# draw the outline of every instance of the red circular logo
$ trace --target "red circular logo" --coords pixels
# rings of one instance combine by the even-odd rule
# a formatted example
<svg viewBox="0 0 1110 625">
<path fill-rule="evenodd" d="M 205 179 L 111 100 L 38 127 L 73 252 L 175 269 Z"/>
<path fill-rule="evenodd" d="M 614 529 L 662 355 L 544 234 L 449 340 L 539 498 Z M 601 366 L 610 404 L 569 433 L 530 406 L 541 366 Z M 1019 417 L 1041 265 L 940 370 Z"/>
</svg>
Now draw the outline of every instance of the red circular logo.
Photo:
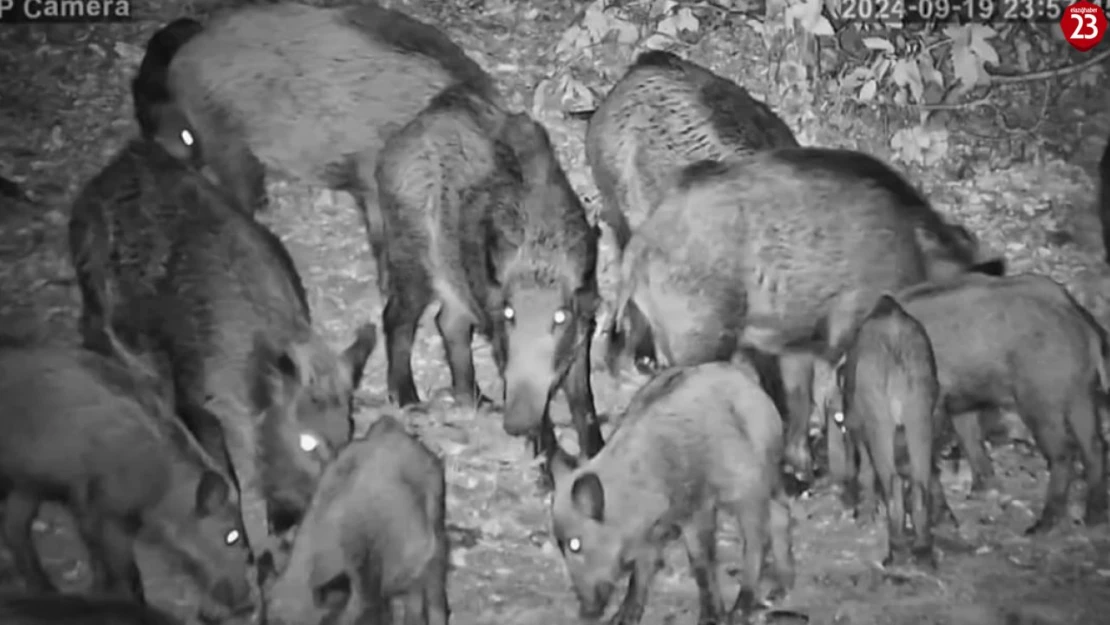
<svg viewBox="0 0 1110 625">
<path fill-rule="evenodd" d="M 1061 18 L 1060 25 L 1066 41 L 1076 49 L 1082 52 L 1086 52 L 1094 48 L 1104 37 L 1107 27 L 1107 20 L 1104 10 L 1100 7 L 1085 0 L 1081 0 L 1065 8 Z"/>
</svg>

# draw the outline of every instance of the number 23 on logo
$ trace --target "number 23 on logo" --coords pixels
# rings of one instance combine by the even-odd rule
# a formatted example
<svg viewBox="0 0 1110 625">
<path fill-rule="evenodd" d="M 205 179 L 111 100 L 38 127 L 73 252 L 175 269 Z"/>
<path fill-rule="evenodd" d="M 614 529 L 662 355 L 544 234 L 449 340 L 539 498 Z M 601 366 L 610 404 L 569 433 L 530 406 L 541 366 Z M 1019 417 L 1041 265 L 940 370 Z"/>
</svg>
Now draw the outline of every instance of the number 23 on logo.
<svg viewBox="0 0 1110 625">
<path fill-rule="evenodd" d="M 1102 41 L 1107 29 L 1107 18 L 1102 8 L 1085 0 L 1081 0 L 1065 8 L 1061 17 L 1060 26 L 1066 41 L 1076 49 L 1082 52 L 1086 52 L 1092 49 Z"/>
</svg>

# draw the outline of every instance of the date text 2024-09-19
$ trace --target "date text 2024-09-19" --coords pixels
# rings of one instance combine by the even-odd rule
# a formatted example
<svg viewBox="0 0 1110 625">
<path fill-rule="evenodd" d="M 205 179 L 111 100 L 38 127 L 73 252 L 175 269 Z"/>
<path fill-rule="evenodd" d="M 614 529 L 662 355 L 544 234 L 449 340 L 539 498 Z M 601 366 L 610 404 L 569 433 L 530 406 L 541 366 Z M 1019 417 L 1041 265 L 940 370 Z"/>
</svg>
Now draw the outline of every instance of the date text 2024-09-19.
<svg viewBox="0 0 1110 625">
<path fill-rule="evenodd" d="M 945 21 L 979 23 L 1000 22 L 1028 22 L 1059 23 L 1071 2 L 1067 0 L 838 0 L 834 3 L 833 12 L 840 19 L 851 21 L 878 22 L 901 22 L 908 23 L 934 21 Z M 1092 5 L 1099 8 L 1109 0 L 1099 0 Z"/>
</svg>

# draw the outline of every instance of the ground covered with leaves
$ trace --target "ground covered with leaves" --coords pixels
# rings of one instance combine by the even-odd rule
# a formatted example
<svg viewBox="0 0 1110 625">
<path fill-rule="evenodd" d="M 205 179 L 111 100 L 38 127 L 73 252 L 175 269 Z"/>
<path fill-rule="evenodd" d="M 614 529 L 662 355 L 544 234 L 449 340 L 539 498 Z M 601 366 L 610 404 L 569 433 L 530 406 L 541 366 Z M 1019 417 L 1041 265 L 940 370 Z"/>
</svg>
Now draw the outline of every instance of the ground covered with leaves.
<svg viewBox="0 0 1110 625">
<path fill-rule="evenodd" d="M 1110 128 L 1106 69 L 1088 62 L 1094 54 L 1067 53 L 1054 26 L 1010 25 L 905 31 L 819 21 L 810 2 L 787 3 L 786 14 L 805 23 L 791 32 L 782 14 L 764 19 L 756 6 L 716 3 L 639 2 L 606 9 L 602 3 L 454 1 L 392 4 L 442 27 L 498 79 L 514 108 L 530 111 L 549 128 L 572 182 L 593 212 L 598 200 L 582 154 L 585 123 L 566 119 L 565 111 L 591 108 L 643 46 L 667 47 L 743 84 L 778 110 L 803 143 L 861 149 L 892 162 L 922 187 L 941 211 L 968 224 L 989 245 L 1004 252 L 1013 270 L 1043 272 L 1063 282 L 1105 323 L 1110 273 L 1102 263 L 1092 174 Z M 961 522 L 960 535 L 946 537 L 937 573 L 890 577 L 879 570 L 884 530 L 854 523 L 824 490 L 793 503 L 798 584 L 786 603 L 818 624 L 878 624 L 1100 623 L 1110 614 L 1110 538 L 1106 529 L 1071 528 L 1037 540 L 1021 536 L 1043 501 L 1045 470 L 1040 456 L 1005 447 L 993 450 L 1005 492 L 970 497 L 967 474 L 945 475 L 949 498 Z M 146 40 L 161 23 L 183 14 L 205 15 L 214 3 L 166 3 L 126 25 L 0 26 L 0 176 L 18 183 L 23 199 L 0 197 L 0 325 L 6 330 L 41 328 L 62 339 L 73 339 L 78 298 L 64 243 L 68 204 L 78 189 L 135 130 L 127 87 Z M 550 538 L 545 500 L 536 489 L 530 452 L 502 432 L 498 412 L 455 410 L 444 393 L 449 381 L 432 323 L 423 323 L 415 355 L 418 386 L 433 408 L 403 417 L 447 461 L 449 521 L 455 541 L 449 593 L 457 625 L 573 623 L 577 606 Z M 350 197 L 275 179 L 271 185 L 275 207 L 261 218 L 285 240 L 307 284 L 316 323 L 337 346 L 345 343 L 359 322 L 379 318 L 382 306 L 364 233 Z M 692 623 L 696 618 L 696 592 L 680 548 L 674 548 L 655 588 L 644 623 Z M 60 581 L 77 589 L 84 578 L 81 550 L 64 516 L 54 511 L 36 526 L 36 539 Z M 190 595 L 149 552 L 142 560 L 152 600 L 189 613 Z M 385 402 L 384 354 L 377 351 L 358 394 L 360 422 L 372 420 Z M 594 375 L 599 411 L 619 411 L 643 378 L 613 379 L 600 371 Z M 726 523 L 719 552 L 732 594 L 739 557 L 736 532 Z M 501 396 L 488 349 L 477 348 L 480 379 L 490 396 Z M 604 295 L 611 299 L 611 251 L 603 250 Z M 810 37 L 826 27 L 837 26 L 835 36 Z M 566 410 L 559 405 L 555 420 L 566 423 Z"/>
</svg>

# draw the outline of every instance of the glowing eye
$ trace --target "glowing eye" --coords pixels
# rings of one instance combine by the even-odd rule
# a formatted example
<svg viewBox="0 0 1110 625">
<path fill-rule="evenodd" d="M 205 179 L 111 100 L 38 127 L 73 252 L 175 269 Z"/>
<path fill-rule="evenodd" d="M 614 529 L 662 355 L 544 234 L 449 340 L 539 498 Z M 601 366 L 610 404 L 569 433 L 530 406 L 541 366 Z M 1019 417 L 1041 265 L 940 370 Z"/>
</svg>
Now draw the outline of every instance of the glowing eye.
<svg viewBox="0 0 1110 625">
<path fill-rule="evenodd" d="M 553 321 L 556 325 L 560 325 L 566 322 L 568 317 L 567 312 L 561 309 L 554 312 Z"/>
<path fill-rule="evenodd" d="M 240 532 L 237 530 L 230 530 L 225 537 L 225 543 L 229 546 L 236 544 L 240 538 Z"/>
<path fill-rule="evenodd" d="M 299 445 L 302 450 L 306 452 L 311 452 L 319 447 L 320 441 L 315 436 L 306 433 L 302 433 L 299 438 Z"/>
<path fill-rule="evenodd" d="M 180 134 L 181 141 L 188 147 L 192 147 L 195 141 L 192 133 L 188 130 L 183 129 Z"/>
<path fill-rule="evenodd" d="M 836 411 L 833 416 L 835 422 L 841 425 L 844 421 L 844 414 L 840 411 Z"/>
<path fill-rule="evenodd" d="M 572 553 L 580 553 L 582 546 L 581 541 L 578 537 L 573 537 L 567 541 L 567 549 Z"/>
<path fill-rule="evenodd" d="M 513 320 L 515 317 L 515 310 L 510 306 L 506 306 L 503 311 L 504 318 L 507 320 Z"/>
</svg>

